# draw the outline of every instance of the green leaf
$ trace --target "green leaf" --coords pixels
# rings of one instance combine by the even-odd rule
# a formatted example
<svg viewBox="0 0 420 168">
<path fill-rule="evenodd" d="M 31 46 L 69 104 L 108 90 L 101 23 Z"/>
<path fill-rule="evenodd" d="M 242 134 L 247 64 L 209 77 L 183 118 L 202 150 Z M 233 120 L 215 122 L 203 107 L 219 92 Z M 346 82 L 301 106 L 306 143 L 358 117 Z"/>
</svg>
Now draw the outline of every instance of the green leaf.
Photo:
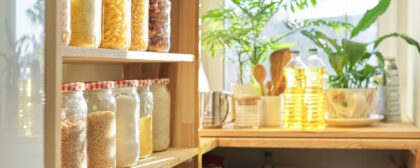
<svg viewBox="0 0 420 168">
<path fill-rule="evenodd" d="M 407 42 L 407 43 L 416 47 L 419 53 L 420 53 L 420 46 L 418 42 L 412 38 L 407 36 L 408 35 L 396 33 L 390 33 L 392 34 L 385 35 L 381 37 L 374 41 L 374 48 L 377 48 L 382 41 L 390 37 L 397 37 L 401 38 Z"/>
<path fill-rule="evenodd" d="M 329 61 L 333 69 L 334 69 L 338 76 L 345 74 L 344 68 L 346 64 L 347 64 L 349 60 L 347 59 L 349 58 L 347 54 L 345 53 L 330 53 L 332 54 L 328 54 Z"/>
<path fill-rule="evenodd" d="M 306 30 L 302 30 L 301 33 L 302 34 L 307 37 L 316 45 L 324 50 L 324 52 L 325 52 L 329 55 L 331 55 L 333 52 L 331 48 L 329 46 L 322 42 L 314 35 L 310 32 Z"/>
<path fill-rule="evenodd" d="M 356 42 L 344 39 L 343 38 L 342 42 L 344 50 L 347 54 L 349 57 L 350 68 L 351 67 L 355 66 L 358 61 L 365 55 L 367 44 L 363 43 Z"/>
<path fill-rule="evenodd" d="M 284 42 L 280 43 L 278 43 L 273 45 L 270 47 L 272 51 L 275 51 L 288 48 L 292 48 L 292 47 L 296 46 L 296 43 Z"/>
<path fill-rule="evenodd" d="M 375 53 L 375 54 L 378 60 L 379 67 L 384 68 L 385 64 L 385 59 L 382 53 L 378 51 L 376 52 Z"/>
<path fill-rule="evenodd" d="M 315 31 L 315 34 L 317 38 L 321 39 L 326 41 L 336 49 L 336 52 L 340 51 L 340 47 L 341 48 L 337 43 L 336 39 L 333 39 L 329 37 L 325 34 L 319 31 Z"/>
<path fill-rule="evenodd" d="M 378 17 L 384 13 L 386 11 L 390 4 L 391 0 L 380 0 L 378 4 L 373 8 L 367 11 L 359 22 L 357 26 L 352 30 L 351 34 L 351 38 L 355 37 L 357 35 L 362 31 L 367 29 L 376 21 Z"/>
</svg>

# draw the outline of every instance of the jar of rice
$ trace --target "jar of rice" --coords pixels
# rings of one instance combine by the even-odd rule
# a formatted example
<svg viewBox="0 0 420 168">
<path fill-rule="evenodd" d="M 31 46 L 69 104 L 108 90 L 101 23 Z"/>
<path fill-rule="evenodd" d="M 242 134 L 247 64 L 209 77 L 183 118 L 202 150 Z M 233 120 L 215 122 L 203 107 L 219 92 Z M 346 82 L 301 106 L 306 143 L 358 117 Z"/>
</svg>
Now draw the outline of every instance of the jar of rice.
<svg viewBox="0 0 420 168">
<path fill-rule="evenodd" d="M 168 149 L 170 142 L 170 112 L 171 100 L 170 93 L 168 89 L 169 79 L 165 78 L 166 79 L 158 79 L 153 81 L 151 88 L 152 93 L 154 98 L 153 109 L 153 151 L 162 151 Z"/>
<path fill-rule="evenodd" d="M 88 167 L 92 168 L 109 167 L 116 167 L 116 160 L 115 156 L 116 148 L 116 121 L 115 117 L 116 105 L 116 101 L 114 95 L 112 94 L 112 90 L 115 84 L 113 81 L 100 81 L 96 82 L 92 82 L 86 83 L 86 90 L 85 97 L 87 102 L 88 108 L 87 126 L 88 134 Z"/>
<path fill-rule="evenodd" d="M 114 92 L 116 99 L 116 117 L 117 129 L 116 133 L 117 149 L 116 153 L 117 163 L 117 167 L 130 167 L 136 165 L 138 161 L 140 153 L 140 143 L 139 139 L 140 135 L 139 127 L 140 109 L 140 99 L 137 92 L 138 82 L 137 80 L 122 80 L 120 81 L 116 81 L 116 89 L 115 87 Z"/>
<path fill-rule="evenodd" d="M 153 95 L 151 91 L 150 90 L 151 80 L 140 80 L 139 83 L 140 85 L 138 89 L 141 101 L 140 118 L 140 133 L 141 131 L 140 140 L 141 145 L 140 148 L 140 158 L 146 158 L 150 156 L 152 154 L 153 150 L 153 132 L 152 134 L 153 126 L 152 122 L 153 102 Z"/>
<path fill-rule="evenodd" d="M 80 82 L 74 83 L 61 84 L 62 98 L 61 125 L 61 168 L 87 168 L 87 132 L 86 128 L 87 108 L 86 102 L 83 96 L 83 92 L 85 89 L 85 84 Z"/>
</svg>

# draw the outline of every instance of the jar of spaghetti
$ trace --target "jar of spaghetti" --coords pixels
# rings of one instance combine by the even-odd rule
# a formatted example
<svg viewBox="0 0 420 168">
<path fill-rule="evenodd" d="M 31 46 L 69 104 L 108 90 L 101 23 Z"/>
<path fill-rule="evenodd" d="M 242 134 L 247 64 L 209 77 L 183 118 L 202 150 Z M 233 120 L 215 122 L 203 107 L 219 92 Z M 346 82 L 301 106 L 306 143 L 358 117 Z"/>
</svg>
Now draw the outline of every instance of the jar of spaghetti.
<svg viewBox="0 0 420 168">
<path fill-rule="evenodd" d="M 130 50 L 145 51 L 147 48 L 149 40 L 148 34 L 149 12 L 149 1 L 147 0 L 132 0 L 131 11 L 131 43 Z"/>
<path fill-rule="evenodd" d="M 87 47 L 92 48 L 98 48 L 100 44 L 101 40 L 101 30 L 102 8 L 102 0 L 71 0 L 71 29 L 72 33 L 70 43 L 70 45 L 75 46 Z"/>
<path fill-rule="evenodd" d="M 61 125 L 61 168 L 87 168 L 87 126 L 86 122 L 87 114 L 87 107 L 86 102 L 83 95 L 83 91 L 85 90 L 85 84 L 80 82 L 74 83 L 61 84 L 62 98 Z"/>
<path fill-rule="evenodd" d="M 103 15 L 102 24 L 103 28 L 102 41 L 100 46 L 101 48 L 120 49 L 127 49 L 130 47 L 131 39 L 131 0 L 103 0 Z"/>
<path fill-rule="evenodd" d="M 100 81 L 96 82 L 92 82 L 86 83 L 86 88 L 85 97 L 87 102 L 88 108 L 87 126 L 88 136 L 88 167 L 116 167 L 116 160 L 115 156 L 116 148 L 116 121 L 115 117 L 116 105 L 116 101 L 114 95 L 112 94 L 112 90 L 115 84 L 113 81 Z"/>
<path fill-rule="evenodd" d="M 149 51 L 162 52 L 169 52 L 170 46 L 170 28 L 171 30 L 170 23 L 171 1 L 169 0 L 150 0 L 149 17 L 149 44 L 148 49 Z"/>
</svg>

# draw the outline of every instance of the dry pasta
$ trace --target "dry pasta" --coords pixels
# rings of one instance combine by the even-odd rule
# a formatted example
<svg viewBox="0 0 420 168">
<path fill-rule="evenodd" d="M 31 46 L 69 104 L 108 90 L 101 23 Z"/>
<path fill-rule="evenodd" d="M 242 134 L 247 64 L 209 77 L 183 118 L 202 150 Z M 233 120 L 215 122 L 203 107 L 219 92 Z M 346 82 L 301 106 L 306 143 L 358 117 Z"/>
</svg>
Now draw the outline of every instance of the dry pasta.
<svg viewBox="0 0 420 168">
<path fill-rule="evenodd" d="M 132 19 L 131 38 L 131 43 L 130 50 L 138 50 L 143 51 L 147 49 L 148 43 L 148 11 L 149 5 L 148 0 L 132 0 Z"/>
<path fill-rule="evenodd" d="M 130 24 L 131 20 L 131 0 L 103 0 L 103 10 L 104 15 L 102 21 L 103 28 L 102 41 L 100 46 L 101 48 L 122 49 L 128 49 L 130 45 L 131 41 L 131 28 Z"/>
</svg>

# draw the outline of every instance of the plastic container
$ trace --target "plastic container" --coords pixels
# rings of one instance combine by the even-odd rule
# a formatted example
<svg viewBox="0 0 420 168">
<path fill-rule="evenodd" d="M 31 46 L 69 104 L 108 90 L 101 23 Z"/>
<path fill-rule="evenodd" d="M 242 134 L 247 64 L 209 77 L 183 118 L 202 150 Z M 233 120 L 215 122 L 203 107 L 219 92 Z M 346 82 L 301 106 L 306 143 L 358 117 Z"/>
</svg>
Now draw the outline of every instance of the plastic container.
<svg viewBox="0 0 420 168">
<path fill-rule="evenodd" d="M 116 96 L 116 108 L 117 106 L 116 115 L 117 129 L 116 133 L 117 141 L 117 149 L 116 153 L 117 163 L 117 167 L 130 167 L 136 165 L 138 161 L 140 152 L 140 143 L 139 138 L 140 134 L 139 125 L 138 126 L 139 120 L 140 100 L 137 92 L 138 82 L 137 80 L 122 80 L 116 82 L 116 89 L 114 89 L 114 93 Z"/>
<path fill-rule="evenodd" d="M 148 29 L 149 19 L 149 0 L 132 0 L 131 11 L 131 43 L 130 50 L 145 51 L 147 48 L 149 41 Z"/>
<path fill-rule="evenodd" d="M 170 28 L 171 30 L 170 24 L 170 20 L 171 4 L 170 0 L 150 0 L 149 17 L 149 44 L 148 49 L 149 51 L 162 52 L 169 52 L 170 46 Z"/>
<path fill-rule="evenodd" d="M 286 87 L 283 96 L 282 107 L 282 127 L 289 129 L 302 129 L 302 119 L 304 111 L 304 105 L 305 83 L 305 65 L 301 59 L 298 51 L 292 51 L 292 57 L 290 61 L 286 65 L 284 69 L 285 76 L 286 80 Z"/>
<path fill-rule="evenodd" d="M 86 83 L 86 89 L 85 96 L 88 106 L 88 118 L 87 122 L 88 130 L 88 163 L 89 167 L 116 167 L 116 159 L 115 155 L 116 149 L 116 121 L 115 117 L 116 107 L 116 101 L 114 96 L 112 93 L 112 89 L 114 88 L 115 82 L 111 81 L 100 81 L 94 82 Z"/>
<path fill-rule="evenodd" d="M 163 151 L 169 148 L 170 142 L 170 118 L 171 96 L 169 91 L 168 86 L 170 80 L 166 78 L 160 79 L 153 80 L 151 88 L 153 95 L 154 100 L 153 109 L 153 151 Z"/>
<path fill-rule="evenodd" d="M 102 41 L 100 46 L 101 48 L 120 49 L 127 49 L 130 47 L 131 39 L 131 0 L 103 0 L 103 15 L 102 24 L 103 28 Z"/>
<path fill-rule="evenodd" d="M 101 30 L 102 8 L 102 0 L 71 0 L 71 29 L 72 33 L 70 43 L 70 45 L 74 46 L 78 46 L 92 48 L 98 48 L 101 42 Z"/>
<path fill-rule="evenodd" d="M 70 44 L 71 32 L 71 0 L 62 0 L 62 9 L 63 14 L 62 27 L 62 42 L 64 46 L 68 46 Z"/>
<path fill-rule="evenodd" d="M 258 128 L 260 125 L 260 112 L 259 108 L 260 104 L 260 98 L 259 96 L 249 95 L 237 95 L 239 96 L 235 96 L 236 119 L 235 120 L 234 126 L 240 128 Z"/>
<path fill-rule="evenodd" d="M 138 90 L 140 94 L 141 98 L 140 120 L 140 133 L 141 131 L 140 140 L 141 145 L 140 148 L 140 158 L 146 158 L 150 156 L 152 154 L 153 150 L 153 123 L 152 125 L 153 120 L 152 115 L 153 117 L 153 111 L 154 97 L 150 89 L 151 81 L 152 80 L 140 80 L 140 86 Z"/>
<path fill-rule="evenodd" d="M 83 96 L 83 92 L 85 89 L 85 84 L 80 82 L 75 83 L 67 83 L 61 85 L 62 97 L 61 124 L 61 168 L 87 168 L 87 126 L 86 122 L 87 118 L 87 107 L 86 102 Z"/>
<path fill-rule="evenodd" d="M 326 107 L 326 98 L 323 79 L 325 74 L 325 65 L 322 60 L 318 56 L 316 49 L 310 49 L 309 51 L 310 53 L 309 58 L 304 62 L 306 66 L 305 69 L 305 90 L 304 101 L 305 109 L 303 117 L 303 128 L 307 130 L 321 130 L 325 129 L 326 125 L 325 117 Z"/>
</svg>

